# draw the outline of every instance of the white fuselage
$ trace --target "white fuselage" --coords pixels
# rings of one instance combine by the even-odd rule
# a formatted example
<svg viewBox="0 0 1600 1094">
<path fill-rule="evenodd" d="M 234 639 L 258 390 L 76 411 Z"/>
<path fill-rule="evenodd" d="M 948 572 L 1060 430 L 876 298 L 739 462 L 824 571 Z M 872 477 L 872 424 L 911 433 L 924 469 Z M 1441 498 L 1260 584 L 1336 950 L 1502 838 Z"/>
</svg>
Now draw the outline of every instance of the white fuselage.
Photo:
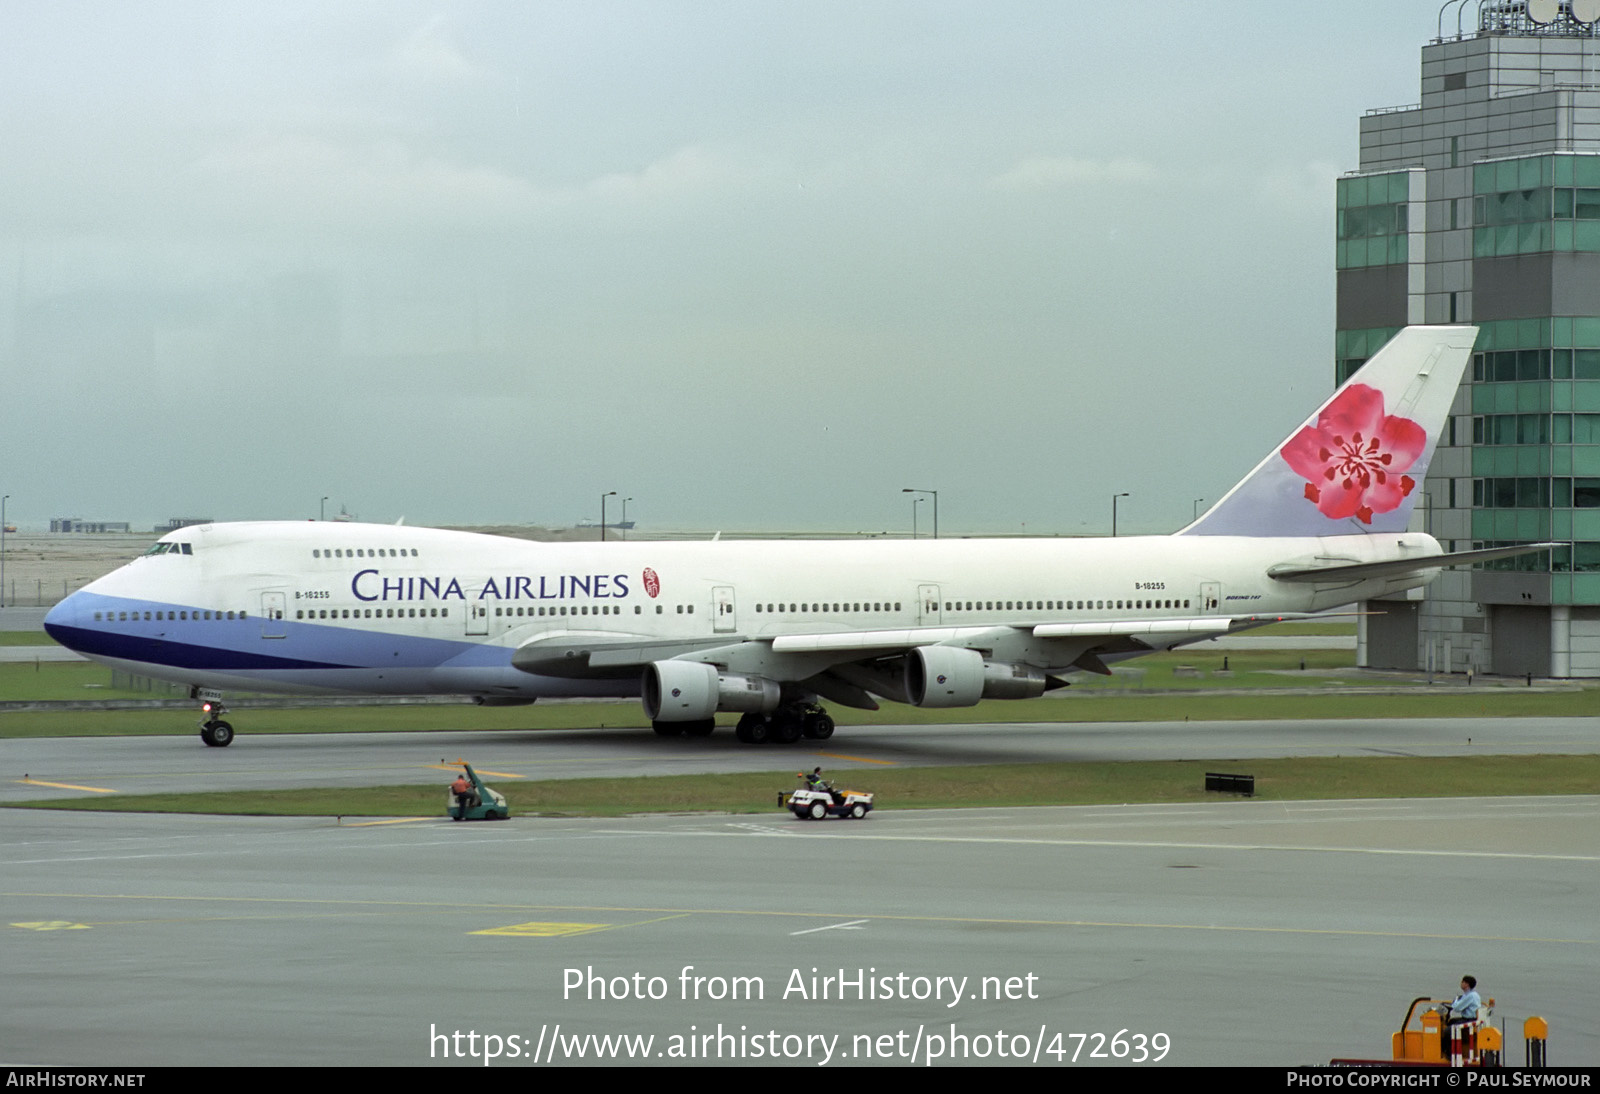
<svg viewBox="0 0 1600 1094">
<path fill-rule="evenodd" d="M 683 642 L 685 652 L 667 652 L 783 682 L 803 680 L 830 666 L 879 653 L 933 644 L 962 646 L 1048 671 L 1068 669 L 1087 647 L 1087 636 L 1119 636 L 1118 657 L 1162 649 L 1285 613 L 1312 612 L 1425 582 L 1437 572 L 1319 585 L 1276 581 L 1266 573 L 1271 566 L 1337 560 L 1356 563 L 1439 553 L 1437 542 L 1420 533 L 1312 538 L 1178 536 L 1075 539 L 541 543 L 469 533 L 381 524 L 274 522 L 197 526 L 166 535 L 153 552 L 87 586 L 51 610 L 46 625 L 63 643 L 108 663 L 159 678 L 210 688 L 389 694 L 458 694 L 505 700 L 639 694 L 637 671 L 565 675 L 518 669 L 511 658 L 520 647 Z"/>
</svg>

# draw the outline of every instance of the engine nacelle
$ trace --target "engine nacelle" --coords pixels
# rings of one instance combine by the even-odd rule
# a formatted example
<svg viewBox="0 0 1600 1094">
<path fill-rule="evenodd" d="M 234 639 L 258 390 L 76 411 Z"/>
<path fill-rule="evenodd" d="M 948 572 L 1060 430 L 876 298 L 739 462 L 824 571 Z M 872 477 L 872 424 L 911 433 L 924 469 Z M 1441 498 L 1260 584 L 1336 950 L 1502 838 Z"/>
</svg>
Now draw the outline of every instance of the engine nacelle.
<svg viewBox="0 0 1600 1094">
<path fill-rule="evenodd" d="M 977 651 L 949 646 L 924 646 L 915 648 L 905 659 L 905 680 L 907 696 L 912 705 L 931 708 L 950 708 L 976 705 L 984 694 L 986 674 L 984 658 Z"/>
<path fill-rule="evenodd" d="M 984 699 L 1028 699 L 1042 696 L 1049 685 L 1044 671 L 1023 664 L 989 661 L 984 666 L 985 675 L 982 693 Z"/>
<path fill-rule="evenodd" d="M 669 660 L 651 663 L 644 671 L 642 683 L 642 703 L 645 713 L 651 720 L 664 722 L 699 721 L 710 718 L 718 711 L 769 713 L 778 707 L 781 689 L 776 682 L 762 677 L 719 673 L 714 665 L 693 661 Z"/>
</svg>

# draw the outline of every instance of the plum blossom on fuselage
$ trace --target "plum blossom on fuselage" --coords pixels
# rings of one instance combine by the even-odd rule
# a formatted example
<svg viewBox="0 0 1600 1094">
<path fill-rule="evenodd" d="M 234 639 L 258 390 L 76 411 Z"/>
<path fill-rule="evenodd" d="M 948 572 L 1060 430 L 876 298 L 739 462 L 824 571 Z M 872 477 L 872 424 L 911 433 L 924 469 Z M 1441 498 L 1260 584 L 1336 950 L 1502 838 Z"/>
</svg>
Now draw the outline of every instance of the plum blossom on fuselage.
<svg viewBox="0 0 1600 1094">
<path fill-rule="evenodd" d="M 1370 525 L 1373 514 L 1395 510 L 1416 486 L 1415 480 L 1405 473 L 1427 449 L 1426 431 L 1412 419 L 1385 414 L 1383 392 L 1363 384 L 1349 384 L 1319 415 L 1315 423 L 1304 427 L 1280 449 L 1283 459 L 1306 481 L 1304 497 L 1329 519 L 1355 518 Z"/>
</svg>

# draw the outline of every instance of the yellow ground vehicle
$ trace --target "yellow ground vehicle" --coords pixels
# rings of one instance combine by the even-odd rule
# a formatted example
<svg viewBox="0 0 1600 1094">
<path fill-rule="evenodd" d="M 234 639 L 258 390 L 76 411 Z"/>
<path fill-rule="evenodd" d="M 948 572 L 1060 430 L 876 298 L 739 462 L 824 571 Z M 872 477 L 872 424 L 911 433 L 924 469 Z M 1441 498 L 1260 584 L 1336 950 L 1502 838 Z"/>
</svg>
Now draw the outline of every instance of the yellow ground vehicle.
<svg viewBox="0 0 1600 1094">
<path fill-rule="evenodd" d="M 1489 1021 L 1494 1004 L 1493 998 L 1482 1000 L 1477 1021 L 1450 1027 L 1445 1026 L 1445 1017 L 1449 1010 L 1449 1001 L 1418 997 L 1412 1001 L 1400 1029 L 1392 1035 L 1392 1060 L 1396 1062 L 1460 1066 L 1501 1066 L 1503 1050 L 1503 1034 Z"/>
<path fill-rule="evenodd" d="M 1411 1001 L 1400 1029 L 1392 1034 L 1392 1059 L 1335 1058 L 1329 1064 L 1353 1066 L 1397 1065 L 1451 1067 L 1504 1067 L 1504 1032 L 1490 1021 L 1495 1001 L 1491 997 L 1481 1002 L 1477 1021 L 1450 1025 L 1446 1020 L 1451 1005 L 1448 1001 L 1419 997 Z M 1522 1022 L 1526 1056 L 1525 1067 L 1547 1067 L 1548 1024 L 1542 1017 L 1532 1016 Z"/>
</svg>

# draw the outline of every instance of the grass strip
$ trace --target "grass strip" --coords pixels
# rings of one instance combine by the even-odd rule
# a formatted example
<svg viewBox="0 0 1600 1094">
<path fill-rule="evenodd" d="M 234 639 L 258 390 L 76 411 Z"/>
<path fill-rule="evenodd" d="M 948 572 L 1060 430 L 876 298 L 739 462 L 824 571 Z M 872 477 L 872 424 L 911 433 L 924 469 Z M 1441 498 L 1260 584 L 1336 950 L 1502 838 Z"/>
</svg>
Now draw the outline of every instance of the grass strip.
<svg viewBox="0 0 1600 1094">
<path fill-rule="evenodd" d="M 53 646 L 58 645 L 49 635 L 42 631 L 0 631 L 0 646 Z"/>
<path fill-rule="evenodd" d="M 875 792 L 880 809 L 1204 802 L 1230 798 L 1203 790 L 1203 774 L 1212 771 L 1254 775 L 1257 801 L 1586 794 L 1600 792 L 1600 755 L 1506 757 L 1497 755 L 1441 757 L 1336 757 L 1146 762 L 1022 764 L 834 771 L 836 785 Z M 601 816 L 670 812 L 767 813 L 777 810 L 777 794 L 796 785 L 792 771 L 761 773 L 489 782 L 506 795 L 514 815 Z M 15 807 L 113 811 L 291 816 L 443 816 L 446 804 L 445 780 L 433 785 L 108 796 L 14 803 Z"/>
</svg>

